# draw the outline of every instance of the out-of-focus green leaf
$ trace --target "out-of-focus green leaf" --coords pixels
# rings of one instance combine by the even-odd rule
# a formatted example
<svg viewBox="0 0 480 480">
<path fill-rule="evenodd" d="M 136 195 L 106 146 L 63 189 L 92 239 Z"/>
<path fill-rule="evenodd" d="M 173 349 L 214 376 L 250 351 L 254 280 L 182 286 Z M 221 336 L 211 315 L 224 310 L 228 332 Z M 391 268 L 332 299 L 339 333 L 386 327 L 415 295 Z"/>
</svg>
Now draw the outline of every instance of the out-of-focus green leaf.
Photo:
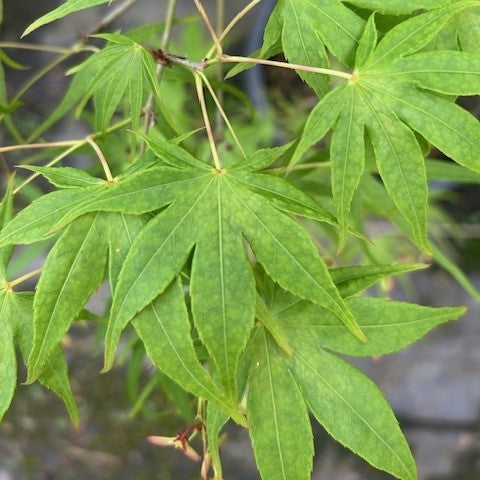
<svg viewBox="0 0 480 480">
<path fill-rule="evenodd" d="M 107 3 L 111 3 L 116 0 L 66 0 L 64 3 L 52 11 L 46 14 L 35 21 L 24 31 L 22 37 L 27 35 L 38 28 L 72 13 L 95 6 Z"/>
</svg>

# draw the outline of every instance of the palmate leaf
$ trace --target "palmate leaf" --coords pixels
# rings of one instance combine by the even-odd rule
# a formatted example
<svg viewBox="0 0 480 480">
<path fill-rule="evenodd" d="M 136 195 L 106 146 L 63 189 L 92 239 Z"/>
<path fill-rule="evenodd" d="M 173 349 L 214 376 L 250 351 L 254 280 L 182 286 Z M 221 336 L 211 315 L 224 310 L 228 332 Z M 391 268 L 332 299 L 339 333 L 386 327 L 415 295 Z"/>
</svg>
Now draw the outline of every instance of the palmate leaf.
<svg viewBox="0 0 480 480">
<path fill-rule="evenodd" d="M 107 3 L 111 3 L 116 0 L 66 0 L 65 2 L 54 10 L 41 17 L 31 24 L 25 31 L 22 36 L 25 36 L 43 25 L 50 23 L 65 16 L 78 11 Z"/>
<path fill-rule="evenodd" d="M 175 167 L 155 167 L 118 181 L 114 186 L 103 184 L 92 187 L 54 192 L 33 203 L 14 219 L 0 237 L 0 245 L 39 241 L 63 228 L 82 215 L 99 210 L 138 215 L 171 204 L 169 208 L 152 220 L 136 239 L 126 261 L 115 292 L 112 316 L 107 335 L 106 366 L 111 366 L 115 346 L 126 323 L 155 299 L 172 281 L 182 268 L 192 249 L 196 245 L 191 277 L 192 307 L 197 329 L 215 361 L 228 388 L 234 392 L 234 374 L 238 357 L 244 347 L 253 324 L 255 299 L 253 275 L 242 242 L 242 232 L 252 247 L 257 259 L 279 283 L 296 294 L 327 307 L 346 323 L 357 336 L 364 338 L 333 284 L 326 268 L 311 241 L 301 227 L 278 209 L 332 223 L 334 219 L 308 197 L 283 180 L 269 175 L 249 171 L 239 164 L 230 171 L 218 173 L 180 148 L 167 143 L 149 143 L 161 158 Z M 252 169 L 252 157 L 244 161 Z M 218 331 L 223 331 L 222 342 L 218 341 Z M 63 319 L 63 331 L 70 320 Z M 58 196 L 63 203 L 54 207 Z"/>
<path fill-rule="evenodd" d="M 331 323 L 332 315 L 320 307 L 298 299 L 275 286 L 267 289 L 270 318 L 289 340 L 294 354 L 287 354 L 264 327 L 257 327 L 249 343 L 241 363 L 243 369 L 247 359 L 250 371 L 247 407 L 251 424 L 250 432 L 257 461 L 264 480 L 282 478 L 299 480 L 309 479 L 311 466 L 310 431 L 301 418 L 287 419 L 294 413 L 303 416 L 305 401 L 316 418 L 334 438 L 376 467 L 404 480 L 416 479 L 416 468 L 406 441 L 391 410 L 380 391 L 367 377 L 344 361 L 327 352 L 322 348 L 348 355 L 373 356 L 393 352 L 412 343 L 436 326 L 455 319 L 466 311 L 462 308 L 433 308 L 366 297 L 351 298 L 347 302 L 370 340 L 364 344 L 343 338 L 343 334 L 351 337 L 344 325 L 336 319 Z M 367 278 L 372 268 L 377 268 L 380 276 L 380 267 L 366 266 L 341 269 L 338 273 L 338 280 L 361 276 L 362 268 Z M 294 461 L 289 458 L 290 451 L 301 452 Z M 293 404 L 301 405 L 300 411 Z"/>
<path fill-rule="evenodd" d="M 179 161 L 183 158 L 183 167 L 189 170 L 177 170 L 176 175 L 191 175 L 187 190 L 183 182 L 164 184 L 164 193 L 156 186 L 157 202 L 172 203 L 169 207 L 150 222 L 135 240 L 124 265 L 115 291 L 106 343 L 106 368 L 111 367 L 115 347 L 121 332 L 130 319 L 162 293 L 181 270 L 194 247 L 191 278 L 192 309 L 196 326 L 202 340 L 217 365 L 226 386 L 233 394 L 235 390 L 235 371 L 238 358 L 245 345 L 253 325 L 255 298 L 254 279 L 243 244 L 241 231 L 250 244 L 257 259 L 276 280 L 294 293 L 320 304 L 331 310 L 359 336 L 363 337 L 330 279 L 326 268 L 311 241 L 301 227 L 270 204 L 270 198 L 277 198 L 285 187 L 282 179 L 260 195 L 243 182 L 246 174 L 255 177 L 253 172 L 244 172 L 239 164 L 238 171 L 218 172 L 192 157 L 180 148 L 150 142 L 150 146 L 163 158 L 176 161 L 174 156 L 165 157 L 168 151 L 175 152 Z M 287 189 L 288 196 L 282 198 L 284 209 L 295 210 L 298 204 L 313 202 L 295 189 Z M 88 208 L 101 209 L 101 202 L 92 202 Z M 121 209 L 118 201 L 112 207 Z M 115 192 L 113 187 L 105 195 Z M 136 202 L 132 195 L 130 205 Z M 155 169 L 143 173 L 153 174 Z"/>
<path fill-rule="evenodd" d="M 452 16 L 477 3 L 471 1 L 461 1 L 452 3 L 402 22 L 387 33 L 375 47 L 375 28 L 373 17 L 368 21 L 357 52 L 360 64 L 355 66 L 351 80 L 330 92 L 313 110 L 307 122 L 304 133 L 291 162 L 292 167 L 307 149 L 322 138 L 330 128 L 334 130 L 331 147 L 332 167 L 332 185 L 341 232 L 345 234 L 351 202 L 364 168 L 364 139 L 367 132 L 375 153 L 379 173 L 396 206 L 411 226 L 417 245 L 425 252 L 432 253 L 427 237 L 427 223 L 426 216 L 428 195 L 425 164 L 422 151 L 414 134 L 415 130 L 458 163 L 475 171 L 480 171 L 480 124 L 472 115 L 450 101 L 435 94 L 461 95 L 478 93 L 480 88 L 477 79 L 480 59 L 463 52 L 427 52 L 415 54 L 432 39 Z"/>
<path fill-rule="evenodd" d="M 93 97 L 95 101 L 96 124 L 99 130 L 105 128 L 120 104 L 125 99 L 128 104 L 132 119 L 132 126 L 134 130 L 138 127 L 141 116 L 141 109 L 147 89 L 153 91 L 157 102 L 162 113 L 162 117 L 171 131 L 176 132 L 176 127 L 170 114 L 164 107 L 159 88 L 155 62 L 150 52 L 126 35 L 110 34 L 96 35 L 110 42 L 104 48 L 90 56 L 85 62 L 69 70 L 69 74 L 75 74 L 68 90 L 61 102 L 46 120 L 33 131 L 29 138 L 36 138 L 54 124 L 77 104 L 76 115 L 80 115 L 88 101 Z"/>
<path fill-rule="evenodd" d="M 63 226 L 69 225 L 49 255 L 37 290 L 36 301 L 36 327 L 35 348 L 31 357 L 33 365 L 29 373 L 29 379 L 33 380 L 38 373 L 39 366 L 49 354 L 52 348 L 74 320 L 74 312 L 82 308 L 90 295 L 103 279 L 108 248 L 109 278 L 114 288 L 126 255 L 134 239 L 148 221 L 149 216 L 135 216 L 149 211 L 158 209 L 172 201 L 196 178 L 194 173 L 168 167 L 162 167 L 141 172 L 132 177 L 120 179 L 116 185 L 110 186 L 103 181 L 99 183 L 84 172 L 74 176 L 74 188 L 51 193 L 34 202 L 13 220 L 14 225 L 7 231 L 1 231 L 8 249 L 11 243 L 30 243 L 40 241 L 52 235 L 61 228 L 54 228 L 66 213 L 69 220 Z M 190 325 L 185 314 L 184 300 L 180 301 L 177 294 L 163 295 L 141 312 L 134 321 L 153 361 L 158 367 L 188 391 L 211 401 L 239 423 L 245 426 L 245 419 L 238 411 L 235 404 L 222 393 L 199 363 L 190 336 Z M 41 172 L 51 180 L 63 182 L 65 178 L 64 169 L 59 168 Z M 182 150 L 164 146 L 165 151 L 171 152 L 170 162 L 180 162 L 180 157 L 175 161 L 175 152 L 187 153 Z M 169 310 L 180 312 L 173 324 L 170 320 Z M 77 188 L 78 178 L 87 185 L 97 184 L 93 187 Z M 106 212 L 124 211 L 136 215 L 128 215 L 121 213 L 95 213 L 99 210 Z M 55 205 L 69 205 L 69 208 L 51 208 Z"/>
</svg>

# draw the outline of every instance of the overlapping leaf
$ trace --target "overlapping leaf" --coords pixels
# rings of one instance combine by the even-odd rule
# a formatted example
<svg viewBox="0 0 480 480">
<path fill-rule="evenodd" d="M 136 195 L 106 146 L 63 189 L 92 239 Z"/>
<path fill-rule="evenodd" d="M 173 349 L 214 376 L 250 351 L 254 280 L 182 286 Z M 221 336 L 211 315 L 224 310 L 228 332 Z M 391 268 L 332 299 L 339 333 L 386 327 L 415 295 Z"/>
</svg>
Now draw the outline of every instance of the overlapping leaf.
<svg viewBox="0 0 480 480">
<path fill-rule="evenodd" d="M 480 68 L 480 58 L 463 52 L 433 52 L 415 53 L 430 42 L 452 16 L 475 4 L 469 0 L 451 3 L 403 22 L 394 28 L 375 46 L 375 24 L 372 16 L 368 21 L 357 52 L 357 63 L 350 81 L 338 87 L 324 97 L 311 113 L 302 138 L 290 165 L 295 164 L 306 150 L 333 128 L 331 151 L 332 159 L 332 187 L 342 234 L 345 234 L 351 201 L 363 173 L 365 130 L 373 146 L 379 172 L 391 197 L 412 228 L 416 242 L 423 251 L 432 253 L 427 237 L 427 193 L 426 172 L 422 151 L 414 132 L 416 131 L 458 163 L 475 171 L 480 171 L 480 124 L 472 115 L 450 101 L 436 94 L 461 95 L 479 93 L 478 72 Z"/>
<path fill-rule="evenodd" d="M 89 99 L 94 97 L 97 129 L 104 129 L 121 103 L 126 100 L 131 117 L 133 129 L 137 128 L 141 118 L 141 111 L 147 90 L 153 91 L 167 126 L 172 132 L 177 130 L 169 113 L 164 108 L 155 71 L 156 67 L 154 60 L 150 52 L 126 35 L 110 34 L 98 35 L 109 42 L 107 46 L 90 56 L 86 61 L 70 70 L 75 75 L 65 96 L 57 107 L 47 119 L 31 133 L 31 138 L 36 138 L 55 123 L 77 104 L 76 115 L 80 115 Z"/>
<path fill-rule="evenodd" d="M 434 40 L 430 44 L 427 48 L 437 50 L 455 50 L 459 49 L 466 52 L 480 54 L 480 7 L 473 7 L 456 15 L 450 20 L 447 23 Z"/>
<path fill-rule="evenodd" d="M 350 355 L 374 356 L 393 352 L 410 344 L 436 326 L 459 317 L 466 310 L 461 308 L 433 308 L 366 297 L 351 298 L 347 302 L 370 340 L 365 344 L 342 340 L 343 333 L 349 335 L 344 325 L 336 320 L 330 323 L 332 315 L 321 308 L 290 295 L 275 286 L 269 289 L 269 322 L 277 324 L 275 329 L 281 329 L 292 347 L 292 353 L 285 352 L 265 328 L 258 327 L 253 335 L 244 358 L 248 358 L 249 370 L 248 411 L 251 422 L 251 436 L 256 457 L 264 480 L 279 478 L 300 480 L 310 478 L 311 461 L 310 428 L 305 421 L 305 401 L 316 418 L 333 437 L 375 466 L 401 479 L 410 480 L 417 479 L 415 464 L 405 439 L 391 410 L 381 393 L 373 383 L 360 372 L 342 360 L 327 352 L 323 348 Z M 345 268 L 338 272 L 338 280 L 351 278 L 358 288 L 362 288 L 357 281 L 363 270 L 368 278 L 368 271 L 377 268 L 380 277 L 382 268 L 387 276 L 385 266 Z M 297 416 L 293 421 L 285 422 L 293 413 Z M 298 455 L 294 459 L 289 458 L 292 451 Z"/>
<path fill-rule="evenodd" d="M 6 267 L 9 261 L 13 250 L 10 246 L 5 246 L 0 249 L 0 383 L 2 387 L 0 391 L 0 420 L 8 408 L 12 399 L 17 382 L 17 372 L 15 342 L 18 343 L 23 359 L 27 361 L 32 345 L 33 331 L 33 293 L 15 293 L 7 283 L 6 274 Z M 67 370 L 61 347 L 57 344 L 54 348 L 39 376 L 40 382 L 58 394 L 64 402 L 73 422 L 78 425 L 78 411 L 69 384 Z M 12 181 L 0 206 L 0 227 L 4 226 L 13 214 Z"/>
<path fill-rule="evenodd" d="M 280 179 L 243 170 L 241 165 L 226 172 L 218 172 L 195 159 L 180 148 L 150 142 L 150 146 L 163 158 L 176 162 L 175 157 L 164 156 L 173 150 L 189 170 L 178 170 L 175 174 L 190 174 L 188 190 L 182 182 L 165 184 L 164 194 L 157 197 L 157 202 L 172 203 L 169 207 L 150 222 L 135 240 L 120 274 L 115 293 L 107 336 L 106 355 L 106 368 L 111 367 L 115 347 L 121 332 L 127 322 L 164 291 L 183 267 L 195 246 L 191 276 L 191 300 L 195 324 L 202 340 L 218 367 L 225 385 L 231 392 L 235 392 L 235 374 L 238 358 L 245 345 L 253 325 L 255 298 L 254 279 L 243 243 L 242 233 L 250 244 L 257 259 L 271 276 L 287 289 L 300 296 L 322 305 L 332 311 L 359 336 L 363 336 L 334 286 L 323 263 L 311 241 L 301 227 L 275 207 L 301 214 L 304 210 L 315 218 L 332 221 L 312 200 Z M 93 202 L 88 208 L 101 209 L 99 202 Z M 260 192 L 255 184 L 264 186 Z"/>
</svg>

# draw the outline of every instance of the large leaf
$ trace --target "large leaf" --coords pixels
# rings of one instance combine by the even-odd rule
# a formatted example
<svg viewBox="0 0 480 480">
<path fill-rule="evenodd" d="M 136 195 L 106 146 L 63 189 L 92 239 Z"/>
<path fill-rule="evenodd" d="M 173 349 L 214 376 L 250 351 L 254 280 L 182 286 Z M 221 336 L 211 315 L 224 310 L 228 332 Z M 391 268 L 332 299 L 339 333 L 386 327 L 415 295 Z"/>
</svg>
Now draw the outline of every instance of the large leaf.
<svg viewBox="0 0 480 480">
<path fill-rule="evenodd" d="M 23 34 L 23 37 L 40 27 L 75 12 L 95 6 L 107 3 L 111 3 L 115 0 L 68 0 L 54 10 L 39 18 L 28 27 Z"/>
<path fill-rule="evenodd" d="M 253 323 L 255 298 L 253 277 L 242 242 L 242 232 L 250 244 L 258 260 L 273 278 L 277 280 L 284 288 L 331 310 L 359 336 L 363 336 L 328 275 L 328 271 L 309 237 L 299 225 L 274 207 L 270 202 L 271 193 L 259 194 L 243 181 L 246 172 L 205 170 L 191 168 L 193 179 L 187 191 L 183 190 L 168 208 L 151 221 L 135 240 L 120 274 L 115 293 L 107 336 L 106 367 L 111 367 L 114 350 L 121 332 L 129 320 L 161 294 L 183 267 L 194 246 L 195 250 L 192 267 L 191 285 L 194 320 L 201 339 L 218 367 L 225 385 L 233 393 L 236 364 L 240 353 L 244 349 Z M 272 190 L 285 191 L 284 180 L 277 179 L 279 185 Z M 250 172 L 250 176 L 263 175 Z"/>
</svg>

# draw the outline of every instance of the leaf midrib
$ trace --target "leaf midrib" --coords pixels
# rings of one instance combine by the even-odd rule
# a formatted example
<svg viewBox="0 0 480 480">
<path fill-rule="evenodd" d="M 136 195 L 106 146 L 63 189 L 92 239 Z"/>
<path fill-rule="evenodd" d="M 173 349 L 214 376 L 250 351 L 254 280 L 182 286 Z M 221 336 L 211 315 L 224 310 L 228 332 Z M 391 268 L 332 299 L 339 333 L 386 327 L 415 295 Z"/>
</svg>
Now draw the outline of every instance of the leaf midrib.
<svg viewBox="0 0 480 480">
<path fill-rule="evenodd" d="M 124 293 L 123 300 L 119 308 L 114 309 L 112 305 L 112 314 L 114 313 L 121 312 L 132 290 L 135 286 L 145 271 L 151 263 L 157 256 L 159 252 L 177 229 L 182 225 L 185 219 L 189 216 L 192 211 L 200 201 L 207 191 L 210 185 L 214 181 L 214 176 L 211 181 L 207 183 L 203 191 L 198 196 L 195 201 L 188 209 L 186 213 L 180 218 L 178 223 L 172 230 L 165 238 L 162 243 L 154 254 L 150 258 L 146 263 L 142 269 L 138 274 L 134 282 L 131 283 L 127 291 Z M 122 276 L 123 268 L 120 274 L 118 283 L 120 283 L 120 276 Z M 173 203 L 170 208 L 175 205 Z M 192 241 L 196 241 L 192 239 Z"/>
<path fill-rule="evenodd" d="M 325 290 L 311 274 L 298 262 L 296 258 L 292 256 L 288 250 L 279 242 L 278 242 L 277 238 L 262 221 L 250 207 L 250 206 L 241 199 L 235 190 L 227 181 L 226 183 L 232 192 L 237 198 L 259 223 L 269 232 L 272 237 L 282 250 L 286 252 L 287 254 L 313 282 L 325 295 L 327 297 L 343 312 L 345 311 L 335 298 L 331 296 L 329 292 Z M 338 312 L 331 312 L 333 313 L 338 316 Z"/>
</svg>

